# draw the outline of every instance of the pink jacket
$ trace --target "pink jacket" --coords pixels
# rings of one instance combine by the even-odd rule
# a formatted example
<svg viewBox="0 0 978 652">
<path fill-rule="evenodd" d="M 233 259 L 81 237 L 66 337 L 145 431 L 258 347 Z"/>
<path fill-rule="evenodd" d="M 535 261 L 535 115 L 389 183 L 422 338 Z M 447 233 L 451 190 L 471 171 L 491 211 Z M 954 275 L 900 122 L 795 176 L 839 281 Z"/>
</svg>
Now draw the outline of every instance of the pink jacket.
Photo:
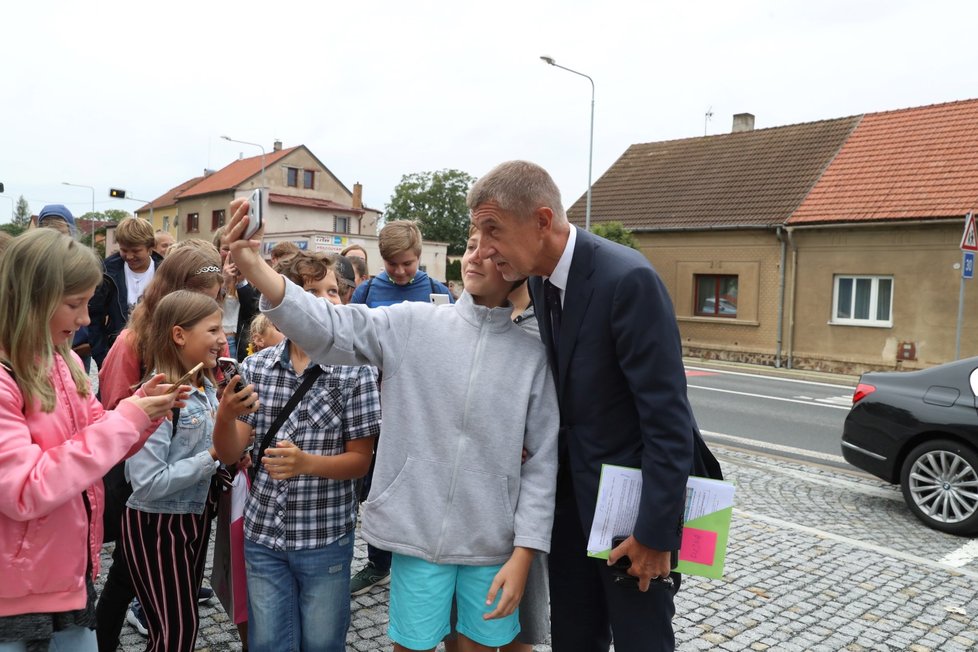
<svg viewBox="0 0 978 652">
<path fill-rule="evenodd" d="M 23 396 L 10 374 L 0 368 L 0 570 L 0 616 L 67 611 L 83 608 L 86 602 L 85 571 L 90 555 L 97 575 L 102 537 L 103 489 L 101 477 L 135 445 L 141 445 L 152 433 L 160 421 L 152 422 L 141 409 L 126 402 L 115 411 L 105 412 L 94 396 L 79 397 L 66 363 L 57 354 L 49 379 L 56 392 L 56 409 L 46 414 L 37 407 L 24 413 Z M 92 509 L 91 521 L 87 516 L 81 492 L 87 492 Z"/>
</svg>

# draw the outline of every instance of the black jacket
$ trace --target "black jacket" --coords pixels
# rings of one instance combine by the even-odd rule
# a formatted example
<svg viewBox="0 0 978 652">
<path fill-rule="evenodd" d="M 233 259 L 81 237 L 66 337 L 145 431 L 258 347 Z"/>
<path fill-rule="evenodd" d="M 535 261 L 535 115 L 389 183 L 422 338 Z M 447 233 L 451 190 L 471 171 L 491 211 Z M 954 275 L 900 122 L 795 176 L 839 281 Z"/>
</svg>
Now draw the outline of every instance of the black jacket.
<svg viewBox="0 0 978 652">
<path fill-rule="evenodd" d="M 106 258 L 103 264 L 103 279 L 89 303 L 89 313 L 91 321 L 89 328 L 89 339 L 92 349 L 92 357 L 100 367 L 119 332 L 125 327 L 129 314 L 129 307 L 127 301 L 127 287 L 125 277 L 125 261 L 118 252 Z M 157 269 L 163 261 L 163 257 L 154 252 L 151 255 Z"/>
</svg>

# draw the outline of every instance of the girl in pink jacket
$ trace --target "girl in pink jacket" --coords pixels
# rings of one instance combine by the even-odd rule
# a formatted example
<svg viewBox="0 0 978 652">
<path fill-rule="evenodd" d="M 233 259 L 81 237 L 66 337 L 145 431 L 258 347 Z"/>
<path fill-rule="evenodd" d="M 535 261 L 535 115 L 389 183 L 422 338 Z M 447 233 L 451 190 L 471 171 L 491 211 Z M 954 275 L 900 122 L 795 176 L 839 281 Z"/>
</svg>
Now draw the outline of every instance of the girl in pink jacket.
<svg viewBox="0 0 978 652">
<path fill-rule="evenodd" d="M 94 584 L 102 541 L 102 475 L 135 445 L 141 445 L 176 402 L 188 396 L 189 386 L 169 394 L 157 375 L 135 396 L 121 402 L 115 411 L 104 411 L 91 392 L 90 384 L 70 346 L 75 330 L 89 323 L 87 304 L 102 276 L 100 264 L 91 250 L 54 230 L 38 229 L 13 240 L 0 259 L 0 304 L 5 312 L 0 322 L 0 595 L 0 652 L 56 648 L 85 651 L 96 649 L 93 624 Z"/>
</svg>

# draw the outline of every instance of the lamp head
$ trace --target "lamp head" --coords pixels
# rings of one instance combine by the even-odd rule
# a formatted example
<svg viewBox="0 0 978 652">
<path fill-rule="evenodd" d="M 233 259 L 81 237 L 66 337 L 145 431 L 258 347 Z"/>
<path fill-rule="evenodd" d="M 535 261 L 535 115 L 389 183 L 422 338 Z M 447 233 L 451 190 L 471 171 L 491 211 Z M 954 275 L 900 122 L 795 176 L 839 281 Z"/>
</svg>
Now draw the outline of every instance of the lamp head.
<svg viewBox="0 0 978 652">
<path fill-rule="evenodd" d="M 551 57 L 547 56 L 540 56 L 540 59 L 550 65 L 555 65 L 555 59 Z"/>
<path fill-rule="evenodd" d="M 219 138 L 230 141 L 231 140 L 228 136 L 224 135 L 223 135 Z"/>
</svg>

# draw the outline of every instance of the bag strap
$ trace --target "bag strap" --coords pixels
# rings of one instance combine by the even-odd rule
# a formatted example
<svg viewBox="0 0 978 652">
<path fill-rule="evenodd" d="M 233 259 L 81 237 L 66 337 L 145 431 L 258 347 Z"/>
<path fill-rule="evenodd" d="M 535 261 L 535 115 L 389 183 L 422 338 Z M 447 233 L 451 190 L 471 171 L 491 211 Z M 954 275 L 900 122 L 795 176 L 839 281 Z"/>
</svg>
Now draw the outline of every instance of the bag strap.
<svg viewBox="0 0 978 652">
<path fill-rule="evenodd" d="M 307 369 L 303 381 L 279 413 L 262 440 L 258 451 L 257 460 L 250 468 L 252 482 L 254 480 L 261 465 L 261 461 L 272 439 L 302 398 L 323 371 L 319 365 L 314 365 L 312 369 Z"/>
</svg>

